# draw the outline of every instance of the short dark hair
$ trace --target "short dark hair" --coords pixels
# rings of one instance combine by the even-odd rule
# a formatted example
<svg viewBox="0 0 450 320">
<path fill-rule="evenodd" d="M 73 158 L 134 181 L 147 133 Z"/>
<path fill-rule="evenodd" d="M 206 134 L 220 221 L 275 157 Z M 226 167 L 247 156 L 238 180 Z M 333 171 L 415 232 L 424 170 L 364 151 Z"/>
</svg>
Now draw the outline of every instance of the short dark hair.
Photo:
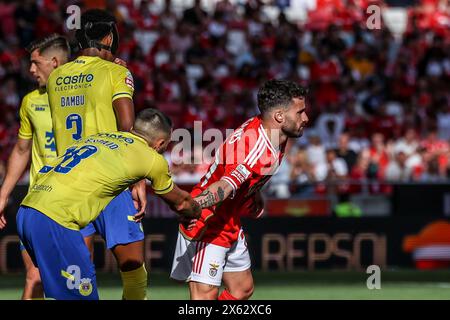
<svg viewBox="0 0 450 320">
<path fill-rule="evenodd" d="M 92 40 L 101 40 L 111 32 L 111 27 L 106 23 L 116 23 L 115 17 L 106 10 L 98 9 L 91 9 L 84 12 L 81 16 L 81 28 L 76 30 L 75 37 L 79 43 L 83 43 L 87 41 L 86 36 L 87 36 Z M 89 23 L 95 24 L 95 28 L 86 28 Z M 106 24 L 100 24 L 104 22 Z"/>
<path fill-rule="evenodd" d="M 138 113 L 135 123 L 135 129 L 137 132 L 146 130 L 144 128 L 151 129 L 153 132 L 145 133 L 145 134 L 149 135 L 155 132 L 159 132 L 163 132 L 170 135 L 172 128 L 173 124 L 171 120 L 167 115 L 160 111 L 156 109 L 151 108 L 147 108 Z"/>
<path fill-rule="evenodd" d="M 259 109 L 262 114 L 265 114 L 274 108 L 279 107 L 285 107 L 289 106 L 292 102 L 292 98 L 303 98 L 307 96 L 308 90 L 295 82 L 286 80 L 278 80 L 274 79 L 266 82 L 263 85 L 260 89 L 257 96 L 258 106 Z"/>
<path fill-rule="evenodd" d="M 50 35 L 36 40 L 32 42 L 28 45 L 26 49 L 30 54 L 37 49 L 40 54 L 46 53 L 45 52 L 50 49 L 54 49 L 61 50 L 67 53 L 67 55 L 70 55 L 70 47 L 67 39 L 63 36 L 55 33 Z"/>
</svg>

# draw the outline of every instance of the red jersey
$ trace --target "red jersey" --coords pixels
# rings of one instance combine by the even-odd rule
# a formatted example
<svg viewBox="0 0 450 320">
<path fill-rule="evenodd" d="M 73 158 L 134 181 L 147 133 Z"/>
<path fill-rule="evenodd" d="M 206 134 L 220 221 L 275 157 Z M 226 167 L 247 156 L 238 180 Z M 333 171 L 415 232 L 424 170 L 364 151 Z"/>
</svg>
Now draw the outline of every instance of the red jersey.
<svg viewBox="0 0 450 320">
<path fill-rule="evenodd" d="M 255 195 L 274 173 L 278 167 L 284 155 L 285 143 L 277 151 L 269 139 L 263 127 L 260 117 L 255 117 L 248 120 L 232 133 L 216 152 L 215 161 L 209 167 L 208 171 L 198 184 L 194 187 L 191 193 L 193 197 L 197 196 L 212 184 L 220 180 L 228 182 L 233 189 L 233 193 L 226 199 L 218 205 L 204 209 L 195 227 L 188 231 L 180 224 L 180 231 L 186 239 L 211 243 L 224 247 L 230 247 L 238 238 L 239 231 L 241 227 L 241 217 L 254 215 L 249 208 L 255 200 Z"/>
</svg>

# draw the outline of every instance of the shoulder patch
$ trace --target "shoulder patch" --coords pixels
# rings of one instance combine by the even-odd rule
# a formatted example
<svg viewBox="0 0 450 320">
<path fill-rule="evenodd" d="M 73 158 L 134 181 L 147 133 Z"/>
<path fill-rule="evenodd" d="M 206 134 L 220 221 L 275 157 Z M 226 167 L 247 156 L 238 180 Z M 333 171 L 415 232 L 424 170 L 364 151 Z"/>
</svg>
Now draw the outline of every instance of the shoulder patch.
<svg viewBox="0 0 450 320">
<path fill-rule="evenodd" d="M 130 71 L 127 71 L 126 75 L 125 82 L 127 86 L 134 90 L 134 82 L 133 77 Z"/>
</svg>

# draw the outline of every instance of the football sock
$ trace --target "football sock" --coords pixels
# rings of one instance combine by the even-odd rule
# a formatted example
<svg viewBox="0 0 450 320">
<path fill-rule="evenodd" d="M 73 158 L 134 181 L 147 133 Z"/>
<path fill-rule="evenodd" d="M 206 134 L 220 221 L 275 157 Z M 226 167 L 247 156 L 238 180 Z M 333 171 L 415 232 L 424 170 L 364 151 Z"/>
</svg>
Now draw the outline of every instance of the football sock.
<svg viewBox="0 0 450 320">
<path fill-rule="evenodd" d="M 144 263 L 142 266 L 134 270 L 125 272 L 120 271 L 121 276 L 123 285 L 123 293 L 122 300 L 147 300 L 146 288 L 147 290 L 147 272 Z"/>
<path fill-rule="evenodd" d="M 229 294 L 228 290 L 224 289 L 218 298 L 218 300 L 239 300 L 230 293 Z"/>
</svg>

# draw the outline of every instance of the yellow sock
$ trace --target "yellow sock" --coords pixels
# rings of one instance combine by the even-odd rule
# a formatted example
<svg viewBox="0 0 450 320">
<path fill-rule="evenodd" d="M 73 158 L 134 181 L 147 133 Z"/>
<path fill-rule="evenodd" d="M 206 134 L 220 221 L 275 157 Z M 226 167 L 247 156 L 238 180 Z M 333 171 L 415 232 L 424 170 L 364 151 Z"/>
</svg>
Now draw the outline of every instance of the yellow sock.
<svg viewBox="0 0 450 320">
<path fill-rule="evenodd" d="M 122 300 L 146 300 L 147 298 L 146 292 L 147 284 L 147 272 L 144 263 L 142 266 L 134 270 L 125 272 L 120 271 L 121 276 L 123 285 L 123 293 Z"/>
</svg>

